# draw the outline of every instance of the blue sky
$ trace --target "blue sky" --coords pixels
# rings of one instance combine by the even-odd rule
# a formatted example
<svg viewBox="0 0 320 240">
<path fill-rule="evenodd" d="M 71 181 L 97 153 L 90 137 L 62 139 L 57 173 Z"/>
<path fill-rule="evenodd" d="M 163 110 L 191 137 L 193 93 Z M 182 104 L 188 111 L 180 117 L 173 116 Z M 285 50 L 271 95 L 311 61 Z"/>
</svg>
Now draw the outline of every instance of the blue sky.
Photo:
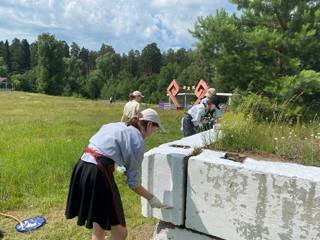
<svg viewBox="0 0 320 240">
<path fill-rule="evenodd" d="M 183 47 L 188 48 L 192 47 L 195 41 L 187 30 L 192 29 L 198 16 L 205 16 L 215 13 L 217 9 L 224 8 L 231 12 L 235 11 L 236 7 L 228 2 L 228 0 L 0 0 L 0 40 L 7 39 L 11 41 L 14 37 L 23 38 L 33 41 L 36 39 L 37 35 L 43 32 L 49 32 L 55 35 L 59 40 L 65 40 L 69 43 L 74 41 L 81 45 L 93 50 L 99 49 L 102 43 L 106 43 L 112 45 L 117 52 L 126 52 L 131 49 L 136 49 L 141 50 L 147 43 L 156 42 L 162 50 Z"/>
</svg>

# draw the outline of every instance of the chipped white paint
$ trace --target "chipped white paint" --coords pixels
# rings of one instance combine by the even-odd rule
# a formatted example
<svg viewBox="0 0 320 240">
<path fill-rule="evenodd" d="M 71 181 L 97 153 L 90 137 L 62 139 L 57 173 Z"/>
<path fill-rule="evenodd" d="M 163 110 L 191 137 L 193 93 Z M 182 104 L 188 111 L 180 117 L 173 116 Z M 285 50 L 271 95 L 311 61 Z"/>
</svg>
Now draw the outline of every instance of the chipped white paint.
<svg viewBox="0 0 320 240">
<path fill-rule="evenodd" d="M 214 238 L 213 238 L 196 233 L 193 232 L 185 229 L 178 228 L 172 225 L 166 223 L 160 222 L 156 227 L 155 232 L 153 238 L 153 240 L 214 240 Z"/>
<path fill-rule="evenodd" d="M 196 147 L 200 147 L 202 146 L 212 139 L 213 131 L 208 131 L 203 133 L 184 138 L 178 141 L 164 144 L 145 153 L 144 160 L 142 164 L 142 185 L 146 188 L 162 201 L 168 205 L 173 206 L 171 209 L 152 209 L 148 203 L 144 198 L 141 199 L 143 216 L 148 217 L 152 217 L 179 225 L 184 224 L 185 204 L 186 164 L 186 157 L 190 156 Z M 181 146 L 187 147 L 189 148 L 181 148 Z"/>
<path fill-rule="evenodd" d="M 320 168 L 303 166 L 295 164 L 260 161 L 248 159 L 243 164 L 221 159 L 224 153 L 206 150 L 202 154 L 189 158 L 188 173 L 186 217 L 186 227 L 191 229 L 227 240 L 263 240 L 320 240 Z"/>
</svg>

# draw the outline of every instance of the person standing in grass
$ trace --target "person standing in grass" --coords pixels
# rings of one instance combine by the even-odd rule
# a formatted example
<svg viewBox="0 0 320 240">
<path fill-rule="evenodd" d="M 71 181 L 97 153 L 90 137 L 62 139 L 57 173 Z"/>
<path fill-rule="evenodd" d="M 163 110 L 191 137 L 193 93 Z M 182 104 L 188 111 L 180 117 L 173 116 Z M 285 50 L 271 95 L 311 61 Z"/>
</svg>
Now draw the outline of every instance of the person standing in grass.
<svg viewBox="0 0 320 240">
<path fill-rule="evenodd" d="M 134 91 L 134 92 L 129 95 L 129 96 L 131 100 L 126 104 L 124 108 L 123 113 L 121 120 L 121 122 L 125 122 L 129 120 L 131 118 L 139 114 L 140 108 L 140 103 L 143 97 L 144 97 L 140 91 Z"/>
<path fill-rule="evenodd" d="M 213 112 L 218 108 L 219 108 L 219 103 L 217 99 L 215 98 L 208 98 L 207 101 L 197 104 L 190 108 L 182 119 L 181 121 L 182 127 L 181 126 L 183 133 L 184 137 L 190 136 L 200 132 L 201 129 L 203 125 L 202 121 L 204 117 Z"/>
<path fill-rule="evenodd" d="M 124 240 L 127 236 L 127 231 L 125 218 L 121 199 L 118 188 L 113 175 L 115 163 L 120 166 L 126 168 L 127 183 L 134 192 L 147 199 L 153 208 L 169 208 L 140 184 L 141 166 L 144 154 L 145 146 L 144 139 L 155 133 L 161 126 L 158 113 L 154 110 L 149 108 L 141 112 L 140 118 L 136 116 L 130 119 L 125 123 L 112 123 L 103 125 L 99 131 L 89 140 L 89 144 L 80 159 L 75 166 L 71 178 L 66 210 L 66 218 L 71 219 L 77 216 L 78 218 L 77 224 L 92 229 L 92 240 L 105 240 L 105 230 L 111 230 L 111 240 Z"/>
</svg>

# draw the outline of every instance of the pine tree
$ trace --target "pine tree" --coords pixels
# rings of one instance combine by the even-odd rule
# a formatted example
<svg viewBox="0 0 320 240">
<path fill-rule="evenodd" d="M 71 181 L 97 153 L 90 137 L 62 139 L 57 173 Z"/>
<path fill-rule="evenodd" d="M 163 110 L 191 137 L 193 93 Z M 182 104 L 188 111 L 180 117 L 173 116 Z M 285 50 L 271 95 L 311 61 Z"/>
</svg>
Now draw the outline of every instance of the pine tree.
<svg viewBox="0 0 320 240">
<path fill-rule="evenodd" d="M 37 42 L 33 42 L 30 46 L 30 50 L 31 66 L 34 67 L 37 65 L 38 61 L 38 46 Z"/>
<path fill-rule="evenodd" d="M 31 66 L 31 57 L 30 46 L 27 40 L 25 39 L 24 38 L 21 42 L 22 48 L 21 70 L 24 72 L 28 70 L 30 70 Z"/>
<path fill-rule="evenodd" d="M 151 75 L 155 73 L 159 73 L 162 65 L 161 63 L 162 61 L 162 56 L 159 48 L 158 48 L 156 43 L 150 43 L 152 44 L 148 44 L 142 51 L 140 62 L 141 71 L 145 74 L 150 76 Z"/>
<path fill-rule="evenodd" d="M 10 46 L 8 40 L 6 40 L 5 43 L 3 54 L 3 56 L 5 63 L 8 68 L 9 73 L 11 70 L 11 59 Z"/>
<path fill-rule="evenodd" d="M 79 58 L 80 48 L 75 42 L 72 42 L 71 47 L 70 53 L 71 57 Z"/>
<path fill-rule="evenodd" d="M 54 36 L 46 33 L 42 34 L 38 37 L 38 54 L 37 77 L 38 91 L 49 94 L 54 95 L 61 95 L 64 87 L 64 83 L 63 79 L 64 73 L 64 65 L 63 61 L 64 49 L 62 41 L 57 41 Z"/>
<path fill-rule="evenodd" d="M 70 56 L 70 50 L 69 46 L 66 41 L 62 41 L 63 45 L 63 49 L 64 55 L 63 53 L 64 57 L 69 58 Z"/>
<path fill-rule="evenodd" d="M 22 73 L 23 71 L 23 63 L 24 59 L 23 52 L 22 44 L 20 40 L 16 38 L 14 38 L 10 46 L 11 60 L 11 71 L 14 73 Z"/>
</svg>

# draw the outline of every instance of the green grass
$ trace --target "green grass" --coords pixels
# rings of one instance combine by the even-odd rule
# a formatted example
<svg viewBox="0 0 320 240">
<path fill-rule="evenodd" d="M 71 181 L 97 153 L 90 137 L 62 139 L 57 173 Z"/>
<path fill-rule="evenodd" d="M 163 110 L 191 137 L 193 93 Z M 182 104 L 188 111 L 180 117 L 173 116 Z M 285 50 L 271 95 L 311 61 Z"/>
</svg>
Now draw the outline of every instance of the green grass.
<svg viewBox="0 0 320 240">
<path fill-rule="evenodd" d="M 273 121 L 269 122 L 265 121 L 258 121 L 254 119 L 252 113 L 247 114 L 241 113 L 227 113 L 221 121 L 221 139 L 211 144 L 210 148 L 238 152 L 268 153 L 273 154 L 279 157 L 281 161 L 285 161 L 303 164 L 307 165 L 320 166 L 320 122 L 316 120 L 303 124 L 290 124 L 279 121 Z"/>
<path fill-rule="evenodd" d="M 65 97 L 56 97 L 38 94 L 15 92 L 0 92 L 0 212 L 12 211 L 23 219 L 33 214 L 48 216 L 54 216 L 44 228 L 29 235 L 18 235 L 14 233 L 14 229 L 7 229 L 10 225 L 14 226 L 14 222 L 0 218 L 0 227 L 7 226 L 4 230 L 11 239 L 82 239 L 89 238 L 90 232 L 83 228 L 77 227 L 74 221 L 67 221 L 63 219 L 63 210 L 67 195 L 71 172 L 81 153 L 87 144 L 89 139 L 103 124 L 118 121 L 121 117 L 123 105 L 119 104 L 110 105 L 103 101 L 94 101 Z M 144 223 L 152 221 L 143 218 L 140 213 L 140 198 L 127 187 L 124 175 L 116 173 L 116 179 L 122 195 L 127 221 L 129 228 L 133 228 Z M 163 143 L 177 139 L 181 136 L 179 124 L 183 112 L 173 111 L 159 111 L 163 124 L 168 132 L 158 133 L 147 140 L 147 148 L 149 149 Z"/>
</svg>

